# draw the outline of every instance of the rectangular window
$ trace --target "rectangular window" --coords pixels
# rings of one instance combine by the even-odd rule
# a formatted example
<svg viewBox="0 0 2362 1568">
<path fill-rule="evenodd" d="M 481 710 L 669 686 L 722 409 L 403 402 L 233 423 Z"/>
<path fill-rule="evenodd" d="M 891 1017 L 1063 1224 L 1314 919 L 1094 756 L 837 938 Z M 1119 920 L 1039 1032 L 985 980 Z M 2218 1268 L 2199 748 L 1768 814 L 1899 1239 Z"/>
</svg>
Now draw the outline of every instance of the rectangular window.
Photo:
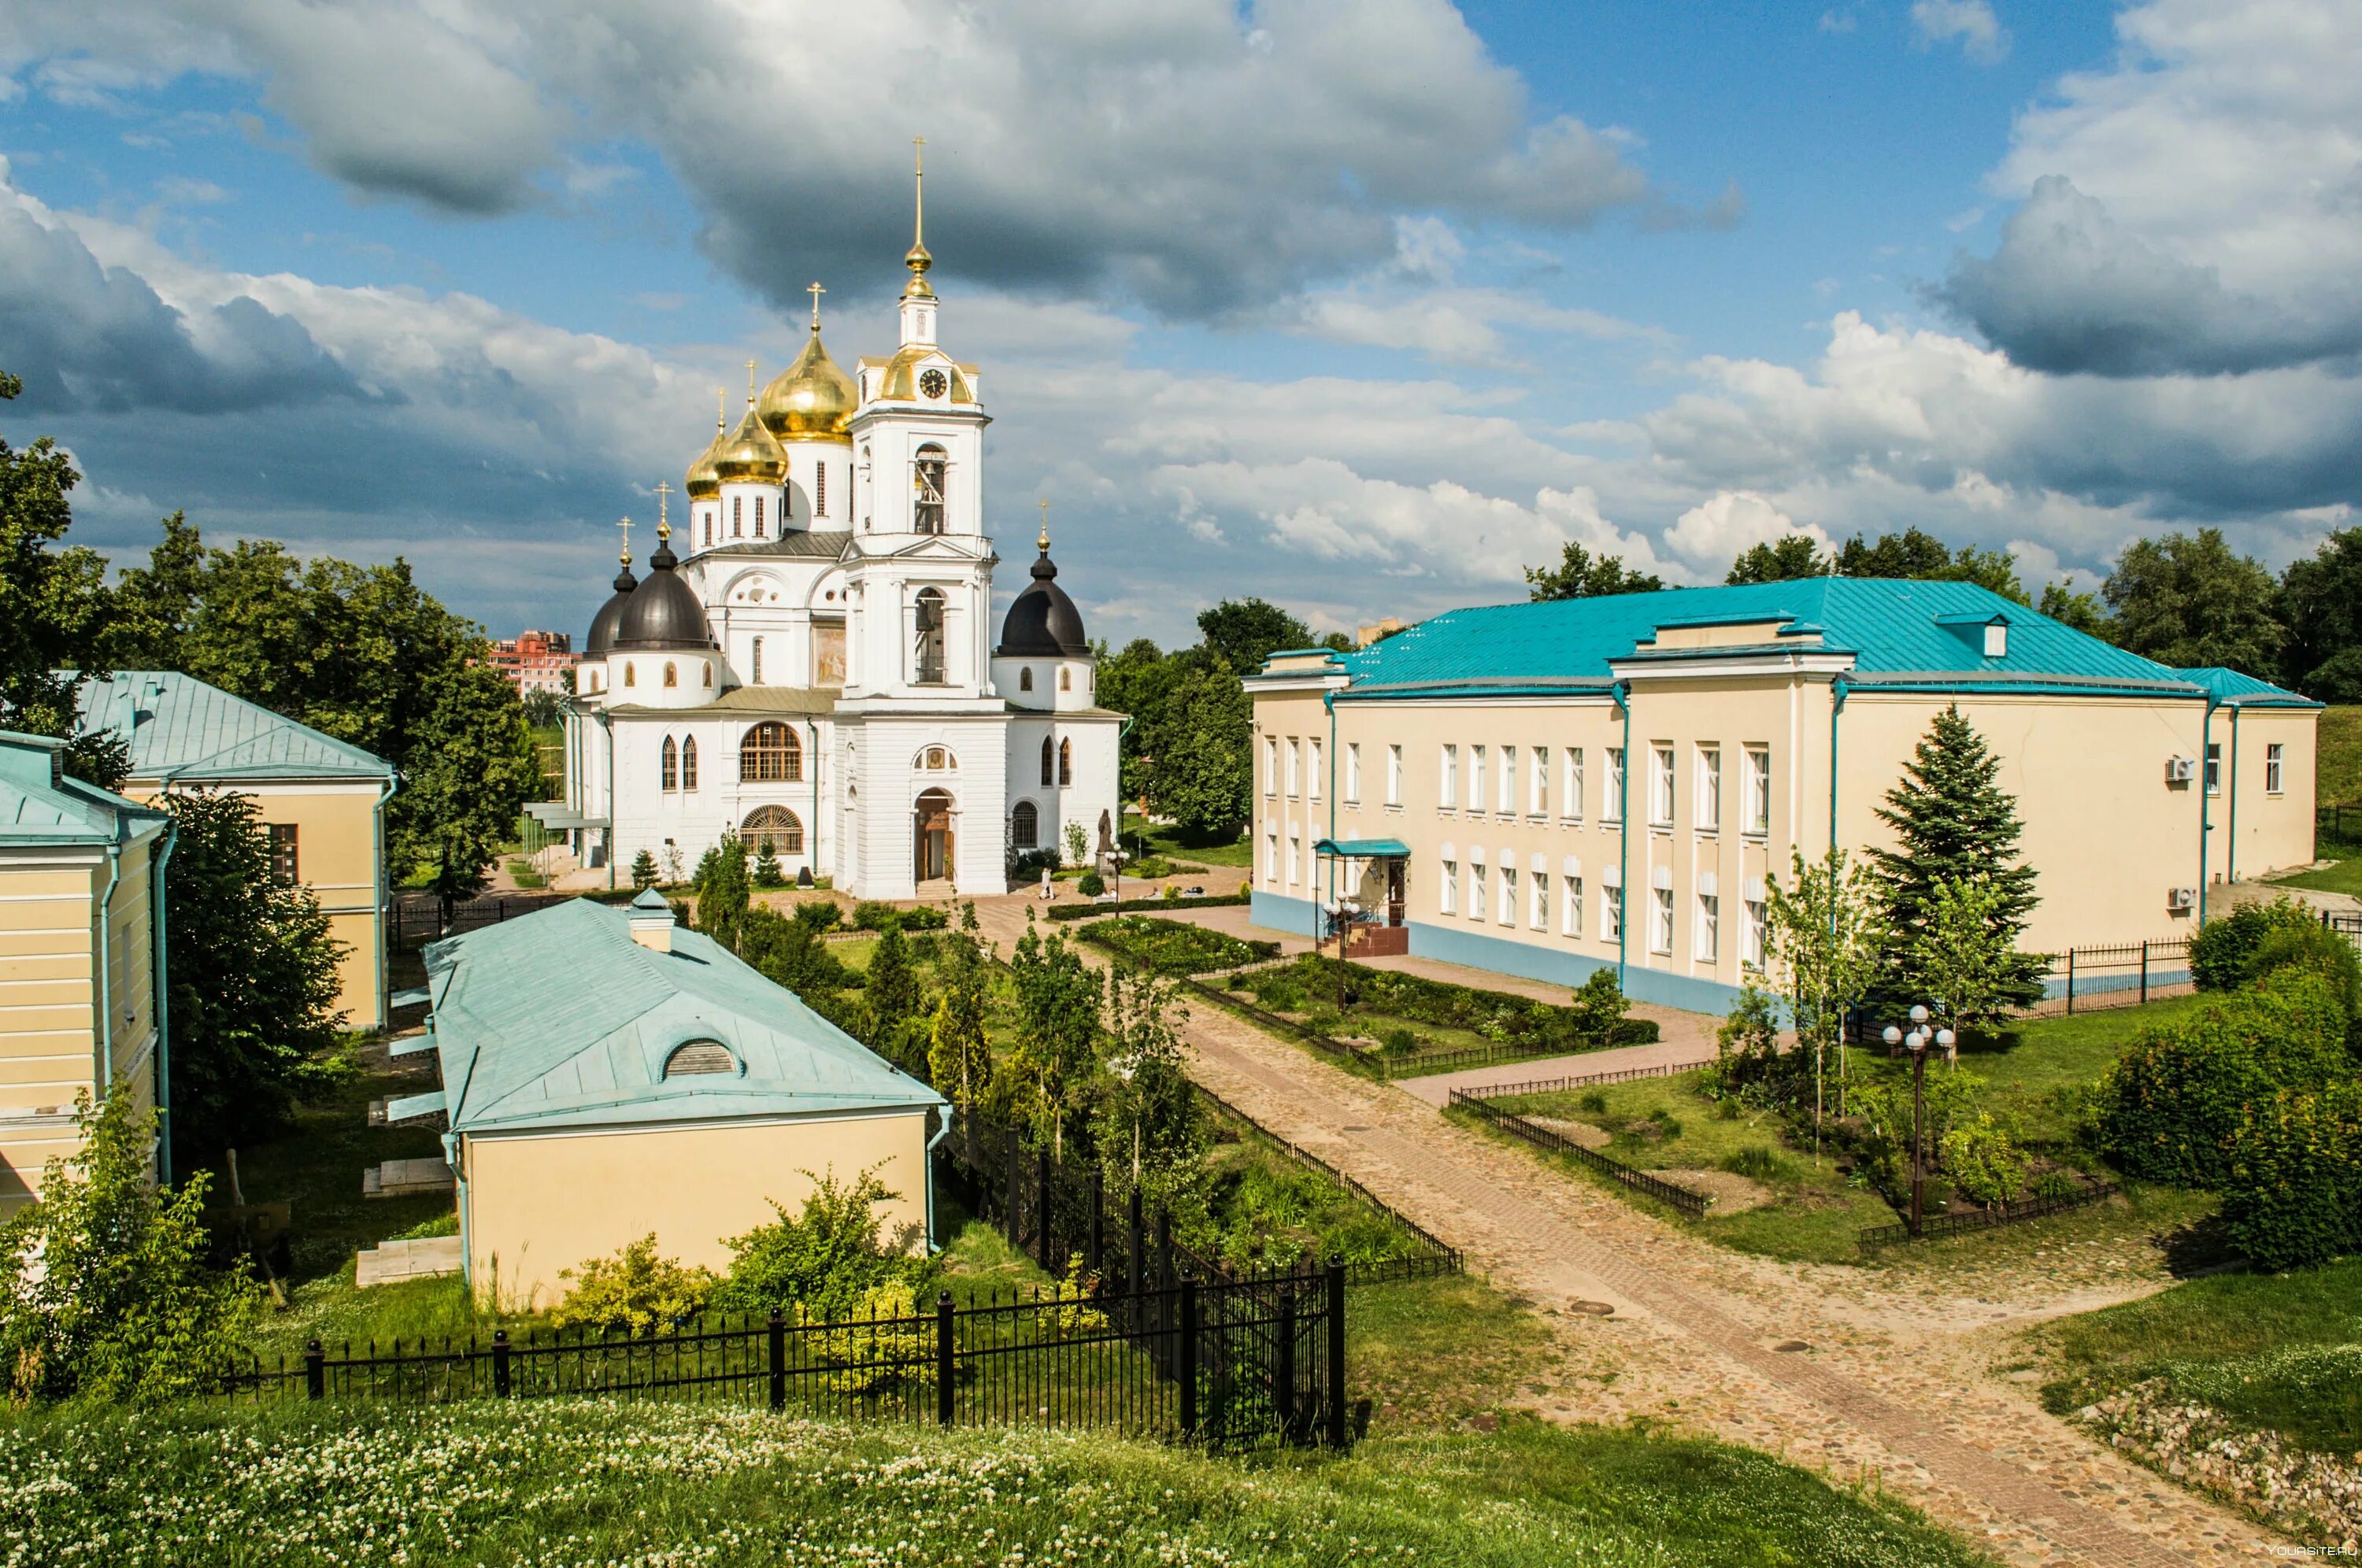
<svg viewBox="0 0 2362 1568">
<path fill-rule="evenodd" d="M 1307 775 L 1307 798 L 1317 801 L 1322 797 L 1323 766 L 1322 747 L 1319 740 L 1314 739 L 1308 742 L 1308 766 Z"/>
<path fill-rule="evenodd" d="M 1610 943 L 1620 942 L 1622 935 L 1622 891 L 1620 888 L 1610 887 L 1602 889 L 1602 940 Z"/>
<path fill-rule="evenodd" d="M 1288 835 L 1287 858 L 1286 868 L 1286 882 L 1290 887 L 1295 885 L 1301 856 L 1301 839 L 1298 834 L 1291 830 Z"/>
<path fill-rule="evenodd" d="M 1266 833 L 1264 840 L 1264 875 L 1267 881 L 1276 882 L 1278 878 L 1278 839 L 1275 832 Z"/>
<path fill-rule="evenodd" d="M 1350 804 L 1358 804 L 1361 797 L 1361 767 L 1358 743 L 1348 743 L 1345 757 L 1344 800 Z"/>
<path fill-rule="evenodd" d="M 757 635 L 752 639 L 751 666 L 751 684 L 759 685 L 764 683 L 763 659 L 764 639 Z"/>
<path fill-rule="evenodd" d="M 1565 750 L 1565 782 L 1562 796 L 1562 812 L 1567 819 L 1580 822 L 1584 813 L 1584 748 L 1572 747 Z"/>
<path fill-rule="evenodd" d="M 1518 773 L 1518 751 L 1516 746 L 1500 747 L 1499 759 L 1499 786 L 1496 810 L 1505 814 L 1514 813 L 1517 808 Z"/>
<path fill-rule="evenodd" d="M 1670 745 L 1652 746 L 1651 756 L 1652 765 L 1650 784 L 1650 822 L 1652 826 L 1671 827 L 1674 820 L 1675 801 L 1674 751 Z"/>
<path fill-rule="evenodd" d="M 1720 799 L 1721 760 L 1719 747 L 1701 746 L 1698 752 L 1698 774 L 1695 806 L 1696 826 L 1702 830 L 1716 831 L 1720 824 Z"/>
<path fill-rule="evenodd" d="M 1563 882 L 1562 934 L 1571 937 L 1580 937 L 1583 933 L 1583 914 L 1584 883 L 1582 878 L 1569 877 Z"/>
<path fill-rule="evenodd" d="M 1458 778 L 1458 747 L 1453 745 L 1444 745 L 1440 749 L 1438 800 L 1439 806 L 1445 810 L 1455 809 L 1457 804 Z"/>
<path fill-rule="evenodd" d="M 755 515 L 755 538 L 766 538 L 766 498 L 759 495 L 756 498 Z"/>
<path fill-rule="evenodd" d="M 300 882 L 297 825 L 289 823 L 268 823 L 267 832 L 270 876 L 275 882 L 284 885 L 292 885 Z"/>
<path fill-rule="evenodd" d="M 2268 794 L 2279 794 L 2283 792 L 2283 746 L 2277 742 L 2266 746 L 2265 787 Z"/>
<path fill-rule="evenodd" d="M 1768 834 L 1771 812 L 1771 769 L 1770 754 L 1767 748 L 1750 746 L 1746 749 L 1747 833 L 1760 835 Z"/>
<path fill-rule="evenodd" d="M 1718 960 L 1718 895 L 1700 895 L 1698 899 L 1697 922 L 1694 956 L 1699 962 L 1713 964 Z"/>
<path fill-rule="evenodd" d="M 1742 960 L 1747 967 L 1759 973 L 1764 969 L 1767 923 L 1767 910 L 1764 900 L 1748 900 L 1743 901 Z"/>
<path fill-rule="evenodd" d="M 2220 793 L 2220 770 L 2222 747 L 2220 743 L 2209 743 L 2206 747 L 2204 772 L 2204 790 L 2210 797 Z"/>
<path fill-rule="evenodd" d="M 828 513 L 826 479 L 827 467 L 824 460 L 814 464 L 814 517 L 826 517 Z"/>
<path fill-rule="evenodd" d="M 1267 796 L 1275 795 L 1278 782 L 1277 742 L 1274 738 L 1266 737 L 1264 742 L 1264 793 Z"/>
<path fill-rule="evenodd" d="M 1301 786 L 1300 771 L 1301 749 L 1299 741 L 1292 737 L 1286 741 L 1286 769 L 1285 792 L 1289 799 L 1298 798 Z"/>
<path fill-rule="evenodd" d="M 1390 744 L 1387 749 L 1385 786 L 1385 803 L 1390 806 L 1400 806 L 1402 802 L 1402 746 L 1398 744 Z"/>
<path fill-rule="evenodd" d="M 744 498 L 734 496 L 732 500 L 731 515 L 731 536 L 737 537 L 744 536 L 742 524 Z"/>
<path fill-rule="evenodd" d="M 1529 772 L 1529 815 L 1546 815 L 1550 760 L 1547 747 L 1536 746 L 1532 751 Z"/>
<path fill-rule="evenodd" d="M 1549 878 L 1546 873 L 1533 873 L 1529 900 L 1529 923 L 1534 931 L 1547 931 L 1550 905 Z"/>
<path fill-rule="evenodd" d="M 1482 862 L 1472 862 L 1469 870 L 1470 897 L 1468 902 L 1470 918 L 1482 922 L 1486 916 L 1487 894 L 1486 868 Z"/>
<path fill-rule="evenodd" d="M 1499 922 L 1506 925 L 1515 925 L 1518 916 L 1518 870 L 1513 865 L 1505 864 L 1501 868 L 1500 884 L 1500 896 L 1497 918 Z"/>
<path fill-rule="evenodd" d="M 1485 811 L 1487 796 L 1487 748 L 1483 745 L 1473 745 L 1470 750 L 1468 808 L 1473 813 Z"/>
<path fill-rule="evenodd" d="M 1441 862 L 1441 873 L 1439 884 L 1439 911 L 1447 915 L 1455 913 L 1458 890 L 1458 867 L 1455 861 L 1446 859 Z"/>
<path fill-rule="evenodd" d="M 1669 956 L 1672 951 L 1673 922 L 1673 896 L 1672 889 L 1652 889 L 1650 890 L 1649 940 L 1651 952 Z"/>
<path fill-rule="evenodd" d="M 1606 748 L 1606 769 L 1604 783 L 1602 819 L 1604 823 L 1614 824 L 1622 823 L 1625 785 L 1625 753 L 1621 747 Z"/>
</svg>

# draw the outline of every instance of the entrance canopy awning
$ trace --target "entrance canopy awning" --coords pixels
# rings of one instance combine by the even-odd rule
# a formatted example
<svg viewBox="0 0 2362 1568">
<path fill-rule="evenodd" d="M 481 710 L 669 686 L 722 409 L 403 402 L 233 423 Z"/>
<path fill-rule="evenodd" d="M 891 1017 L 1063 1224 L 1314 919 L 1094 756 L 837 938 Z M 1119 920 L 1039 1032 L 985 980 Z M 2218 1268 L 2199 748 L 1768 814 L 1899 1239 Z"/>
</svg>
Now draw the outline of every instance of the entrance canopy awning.
<svg viewBox="0 0 2362 1568">
<path fill-rule="evenodd" d="M 1314 847 L 1317 856 L 1353 858 L 1407 858 L 1411 852 L 1402 840 L 1390 838 L 1335 840 L 1324 838 L 1318 841 Z"/>
</svg>

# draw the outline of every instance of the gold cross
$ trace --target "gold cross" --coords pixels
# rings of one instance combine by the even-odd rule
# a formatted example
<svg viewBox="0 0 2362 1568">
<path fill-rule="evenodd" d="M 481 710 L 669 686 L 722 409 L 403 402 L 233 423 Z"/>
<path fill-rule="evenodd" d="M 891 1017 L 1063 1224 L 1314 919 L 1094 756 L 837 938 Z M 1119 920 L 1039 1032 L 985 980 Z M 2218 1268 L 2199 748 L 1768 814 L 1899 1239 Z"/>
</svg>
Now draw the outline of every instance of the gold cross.
<svg viewBox="0 0 2362 1568">
<path fill-rule="evenodd" d="M 752 358 L 745 363 L 748 373 L 748 389 L 747 400 L 750 406 L 756 402 L 756 373 L 757 367 L 757 361 Z"/>
<path fill-rule="evenodd" d="M 820 296 L 826 292 L 822 284 L 815 281 L 808 286 L 807 292 L 812 296 L 812 328 L 816 333 L 820 327 Z"/>
<path fill-rule="evenodd" d="M 619 559 L 623 565 L 628 566 L 632 558 L 629 547 L 629 530 L 631 526 L 631 521 L 626 515 L 619 520 L 618 527 L 622 532 L 623 545 Z"/>
<path fill-rule="evenodd" d="M 1047 513 L 1049 503 L 1045 497 L 1040 502 L 1042 516 L 1040 536 L 1037 541 L 1038 548 L 1045 555 L 1049 546 L 1049 539 L 1047 528 Z"/>
<path fill-rule="evenodd" d="M 668 483 L 660 481 L 653 490 L 659 501 L 659 520 L 657 530 L 660 540 L 669 538 L 669 530 L 667 511 L 667 499 L 672 489 Z"/>
</svg>

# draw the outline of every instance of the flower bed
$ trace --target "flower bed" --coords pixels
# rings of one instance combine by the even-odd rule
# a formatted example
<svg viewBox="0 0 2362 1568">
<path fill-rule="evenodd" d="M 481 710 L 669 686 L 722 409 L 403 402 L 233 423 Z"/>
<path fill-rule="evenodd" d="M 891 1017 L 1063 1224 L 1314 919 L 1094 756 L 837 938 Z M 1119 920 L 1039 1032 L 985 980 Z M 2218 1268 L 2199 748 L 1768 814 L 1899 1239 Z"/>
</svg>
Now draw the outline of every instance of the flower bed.
<svg viewBox="0 0 2362 1568">
<path fill-rule="evenodd" d="M 1281 947 L 1276 942 L 1242 940 L 1201 926 L 1147 915 L 1123 914 L 1089 923 L 1078 934 L 1135 965 L 1166 975 L 1196 975 L 1276 958 Z"/>
<path fill-rule="evenodd" d="M 1642 1019 L 1619 1019 L 1603 1039 L 1576 1008 L 1546 1003 L 1508 993 L 1485 990 L 1348 962 L 1345 966 L 1344 1019 L 1362 1011 L 1467 1032 L 1523 1055 L 1569 1054 L 1608 1046 L 1652 1043 L 1660 1037 L 1657 1023 Z M 1247 988 L 1263 1006 L 1279 1013 L 1332 1007 L 1337 986 L 1337 959 L 1304 954 L 1289 965 L 1262 970 L 1248 977 Z"/>
</svg>

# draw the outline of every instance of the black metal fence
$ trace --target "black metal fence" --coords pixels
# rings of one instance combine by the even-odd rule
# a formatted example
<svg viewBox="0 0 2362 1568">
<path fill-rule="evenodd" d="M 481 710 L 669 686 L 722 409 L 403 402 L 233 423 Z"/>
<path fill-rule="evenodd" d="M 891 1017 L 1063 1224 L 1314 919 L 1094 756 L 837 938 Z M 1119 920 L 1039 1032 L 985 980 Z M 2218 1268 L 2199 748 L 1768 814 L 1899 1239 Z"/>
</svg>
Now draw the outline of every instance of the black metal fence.
<svg viewBox="0 0 2362 1568">
<path fill-rule="evenodd" d="M 2054 956 L 2045 978 L 2047 994 L 2028 1016 L 2059 1016 L 2099 1008 L 2136 1005 L 2158 997 L 2186 994 L 2192 989 L 2187 938 L 2172 938 L 2130 944 L 2074 947 Z"/>
<path fill-rule="evenodd" d="M 568 900 L 575 895 L 545 892 L 490 895 L 444 905 L 431 895 L 397 897 L 389 907 L 387 926 L 389 951 L 413 951 L 440 938 L 506 922 Z"/>
<path fill-rule="evenodd" d="M 1502 1099 L 1525 1095 L 1560 1092 L 1574 1088 L 1672 1076 L 1707 1065 L 1702 1062 L 1674 1061 L 1555 1078 L 1481 1086 L 1481 1097 L 1489 1099 Z"/>
<path fill-rule="evenodd" d="M 1502 1108 L 1487 1098 L 1504 1092 L 1489 1088 L 1482 1095 L 1456 1089 L 1449 1090 L 1447 1106 L 1465 1108 L 1488 1124 L 1544 1149 L 1562 1154 L 1632 1190 L 1668 1205 L 1689 1218 L 1704 1218 L 1711 1201 L 1704 1195 L 1679 1187 L 1584 1146 L 1548 1127 Z"/>
<path fill-rule="evenodd" d="M 2344 935 L 2358 948 L 2362 948 L 2362 911 L 2332 911 L 2326 909 L 2321 913 L 2324 928 Z"/>
<path fill-rule="evenodd" d="M 2316 807 L 2316 839 L 2348 843 L 2362 842 L 2362 804 L 2342 803 Z"/>
<path fill-rule="evenodd" d="M 1027 1299 L 956 1306 L 949 1293 L 909 1316 L 824 1320 L 774 1312 L 767 1319 L 697 1320 L 646 1336 L 567 1330 L 465 1342 L 330 1351 L 315 1339 L 297 1362 L 252 1363 L 230 1379 L 227 1393 L 244 1399 L 431 1403 L 480 1397 L 611 1397 L 751 1405 L 844 1421 L 959 1426 L 1032 1426 L 1106 1431 L 1230 1449 L 1280 1445 L 1346 1447 L 1353 1433 L 1345 1395 L 1345 1267 L 1334 1259 L 1326 1267 L 1204 1282 L 1184 1268 L 1171 1283 L 1123 1292 L 1059 1289 Z"/>
<path fill-rule="evenodd" d="M 1909 1221 L 1863 1229 L 1858 1232 L 1858 1245 L 1864 1250 L 1916 1240 L 1933 1239 L 2014 1224 L 2081 1209 L 2101 1202 L 2119 1190 L 2114 1185 L 2103 1182 L 2060 1197 L 2027 1198 L 1993 1210 L 1977 1209 L 1923 1218 L 1915 1233 Z"/>
</svg>

